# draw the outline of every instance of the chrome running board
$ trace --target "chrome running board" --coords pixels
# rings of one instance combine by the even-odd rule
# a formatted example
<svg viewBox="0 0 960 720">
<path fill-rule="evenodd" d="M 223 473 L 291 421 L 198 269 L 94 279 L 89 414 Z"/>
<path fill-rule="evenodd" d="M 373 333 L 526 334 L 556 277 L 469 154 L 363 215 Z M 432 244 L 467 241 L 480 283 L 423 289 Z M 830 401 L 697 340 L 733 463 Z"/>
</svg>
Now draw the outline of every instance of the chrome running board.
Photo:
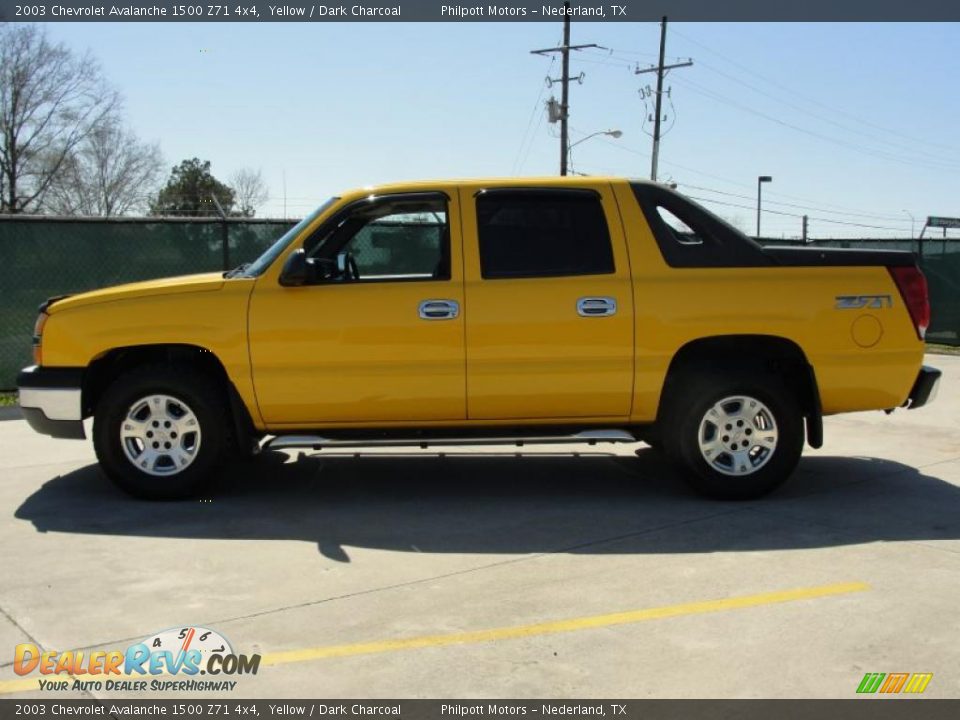
<svg viewBox="0 0 960 720">
<path fill-rule="evenodd" d="M 567 435 L 447 438 L 403 438 L 335 439 L 311 435 L 282 435 L 271 438 L 263 446 L 264 450 L 270 449 L 277 450 L 299 448 L 319 450 L 327 448 L 390 447 L 417 447 L 424 449 L 434 446 L 509 445 L 520 447 L 525 445 L 585 443 L 591 445 L 599 443 L 638 443 L 638 439 L 628 431 L 599 429 L 584 431 Z"/>
</svg>

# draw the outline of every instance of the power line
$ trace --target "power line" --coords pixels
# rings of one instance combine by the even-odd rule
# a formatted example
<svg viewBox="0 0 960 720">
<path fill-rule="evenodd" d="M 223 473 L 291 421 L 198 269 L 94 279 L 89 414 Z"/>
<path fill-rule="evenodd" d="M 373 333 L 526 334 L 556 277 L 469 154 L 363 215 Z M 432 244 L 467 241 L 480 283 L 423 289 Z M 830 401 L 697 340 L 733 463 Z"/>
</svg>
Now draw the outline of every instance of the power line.
<svg viewBox="0 0 960 720">
<path fill-rule="evenodd" d="M 771 204 L 799 209 L 813 210 L 822 213 L 855 217 L 871 218 L 881 220 L 906 223 L 908 221 L 893 216 L 856 210 L 832 210 L 822 206 L 830 203 L 821 203 L 817 206 L 807 205 L 798 205 L 769 200 L 764 204 Z M 742 195 L 691 184 L 683 182 L 677 184 L 697 190 L 709 192 L 739 199 L 753 200 L 752 196 Z M 665 162 L 669 165 L 694 173 L 739 186 L 748 187 L 744 184 L 671 162 Z M 814 219 L 821 221 L 890 230 L 903 232 L 899 229 L 875 225 L 870 225 L 810 216 Z M 610 146 L 626 152 L 648 158 L 649 154 L 631 147 L 601 139 L 605 143 Z M 802 218 L 803 214 L 771 210 L 765 208 L 764 212 L 791 217 Z M 743 209 L 754 210 L 756 206 L 749 206 L 737 205 L 716 200 L 705 199 L 705 201 L 724 204 Z M 778 192 L 779 197 L 788 197 L 811 202 L 819 202 Z"/>
<path fill-rule="evenodd" d="M 539 128 L 540 122 L 532 135 L 529 133 L 540 108 L 543 95 L 546 89 L 546 85 L 541 83 L 540 88 L 520 144 L 517 155 L 511 170 L 512 174 L 517 173 L 522 166 L 521 157 L 522 155 L 525 161 L 524 149 L 528 142 L 532 144 L 536 132 Z M 550 66 L 547 71 L 549 76 L 555 62 L 555 56 L 551 58 Z M 526 152 L 529 153 L 529 147 Z M 542 114 L 540 117 L 542 122 Z"/>
<path fill-rule="evenodd" d="M 874 219 L 884 219 L 896 222 L 909 223 L 910 221 L 906 219 L 893 216 L 870 213 L 852 212 L 838 211 L 820 207 L 788 203 L 766 199 L 767 192 L 765 193 L 764 206 L 771 204 L 798 209 L 812 210 L 824 213 L 854 217 L 864 217 Z M 695 190 L 706 191 L 725 196 L 748 200 L 753 200 L 754 198 L 750 196 L 713 189 L 682 182 L 681 185 Z"/>
<path fill-rule="evenodd" d="M 644 56 L 658 58 L 659 54 L 657 53 L 635 51 L 623 50 L 609 49 L 610 54 L 623 55 Z"/>
<path fill-rule="evenodd" d="M 928 161 L 924 162 L 907 159 L 882 151 L 857 145 L 848 141 L 839 139 L 811 130 L 799 126 L 729 99 L 691 81 L 683 79 L 677 79 L 685 86 L 702 95 L 721 103 L 760 117 L 779 125 L 829 143 L 843 147 L 850 150 L 882 159 L 913 166 L 926 167 L 927 169 L 954 172 L 960 168 L 959 164 L 936 164 Z"/>
<path fill-rule="evenodd" d="M 810 216 L 808 216 L 810 220 L 833 224 L 853 227 L 884 230 L 895 232 L 905 232 L 900 228 L 860 223 Z M 691 199 L 723 206 L 731 207 L 754 211 L 754 207 L 707 198 L 698 197 L 693 195 L 686 195 Z M 782 211 L 765 209 L 764 212 L 787 217 L 799 218 L 803 218 L 804 215 Z"/>
<path fill-rule="evenodd" d="M 864 119 L 839 108 L 833 107 L 814 98 L 800 94 L 776 81 L 766 77 L 747 66 L 734 60 L 701 42 L 672 28 L 671 33 L 686 40 L 718 57 L 743 71 L 781 90 L 791 93 L 823 108 L 847 117 L 859 123 L 892 135 L 927 145 L 949 150 L 956 153 L 960 153 L 960 149 L 950 145 L 909 136 L 900 129 L 892 129 Z"/>
<path fill-rule="evenodd" d="M 868 133 L 861 129 L 857 129 L 812 111 L 797 103 L 778 97 L 759 88 L 754 85 L 701 61 L 700 65 L 709 71 L 719 75 L 739 84 L 765 97 L 785 105 L 799 112 L 858 136 L 866 136 L 871 137 L 876 141 L 897 149 L 924 156 L 938 162 L 942 156 L 907 145 L 890 141 L 879 136 L 875 133 Z"/>
</svg>

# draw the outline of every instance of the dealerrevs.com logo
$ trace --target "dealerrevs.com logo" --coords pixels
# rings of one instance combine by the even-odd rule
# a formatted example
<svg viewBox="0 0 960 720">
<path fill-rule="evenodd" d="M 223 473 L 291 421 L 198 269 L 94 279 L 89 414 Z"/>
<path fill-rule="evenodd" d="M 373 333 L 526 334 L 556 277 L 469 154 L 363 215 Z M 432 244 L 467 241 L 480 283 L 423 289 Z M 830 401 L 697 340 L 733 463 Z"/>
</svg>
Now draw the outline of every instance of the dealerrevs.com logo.
<svg viewBox="0 0 960 720">
<path fill-rule="evenodd" d="M 235 653 L 229 642 L 219 632 L 203 627 L 191 626 L 168 629 L 123 649 L 80 651 L 43 650 L 31 643 L 16 645 L 14 657 L 14 671 L 23 677 L 35 672 L 48 678 L 39 680 L 41 690 L 189 691 L 208 690 L 233 690 L 238 681 L 225 679 L 221 676 L 256 675 L 262 657 L 258 654 L 248 655 Z M 199 681 L 196 676 L 216 676 Z M 159 679 L 159 676 L 170 676 L 175 679 Z"/>
</svg>

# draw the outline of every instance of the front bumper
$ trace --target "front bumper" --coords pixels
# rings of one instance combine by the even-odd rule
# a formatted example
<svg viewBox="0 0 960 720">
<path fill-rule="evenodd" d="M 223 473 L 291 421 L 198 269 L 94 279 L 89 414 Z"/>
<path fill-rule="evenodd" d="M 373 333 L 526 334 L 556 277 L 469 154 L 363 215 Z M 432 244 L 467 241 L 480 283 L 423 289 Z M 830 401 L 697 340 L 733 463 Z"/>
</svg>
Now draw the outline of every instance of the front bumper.
<svg viewBox="0 0 960 720">
<path fill-rule="evenodd" d="M 939 386 L 940 379 L 942 374 L 940 370 L 929 366 L 924 365 L 921 369 L 910 393 L 908 399 L 908 408 L 913 409 L 921 407 L 931 402 L 935 399 Z"/>
<path fill-rule="evenodd" d="M 36 432 L 57 438 L 76 439 L 85 439 L 82 410 L 82 368 L 49 368 L 32 366 L 20 371 L 17 381 L 21 411 L 28 423 Z"/>
</svg>

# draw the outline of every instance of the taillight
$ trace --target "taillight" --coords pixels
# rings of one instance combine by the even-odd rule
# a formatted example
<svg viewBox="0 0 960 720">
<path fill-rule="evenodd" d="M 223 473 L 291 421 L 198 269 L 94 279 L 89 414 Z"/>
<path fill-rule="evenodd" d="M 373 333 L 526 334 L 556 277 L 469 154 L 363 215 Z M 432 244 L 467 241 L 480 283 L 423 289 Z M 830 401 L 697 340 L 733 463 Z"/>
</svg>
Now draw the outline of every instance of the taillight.
<svg viewBox="0 0 960 720">
<path fill-rule="evenodd" d="M 920 269 L 916 266 L 895 266 L 888 269 L 899 290 L 901 296 L 907 308 L 920 340 L 924 339 L 931 318 L 927 281 Z"/>
<path fill-rule="evenodd" d="M 44 312 L 40 312 L 35 323 L 33 334 L 33 360 L 36 365 L 42 365 L 42 336 L 44 327 L 49 316 Z"/>
</svg>

